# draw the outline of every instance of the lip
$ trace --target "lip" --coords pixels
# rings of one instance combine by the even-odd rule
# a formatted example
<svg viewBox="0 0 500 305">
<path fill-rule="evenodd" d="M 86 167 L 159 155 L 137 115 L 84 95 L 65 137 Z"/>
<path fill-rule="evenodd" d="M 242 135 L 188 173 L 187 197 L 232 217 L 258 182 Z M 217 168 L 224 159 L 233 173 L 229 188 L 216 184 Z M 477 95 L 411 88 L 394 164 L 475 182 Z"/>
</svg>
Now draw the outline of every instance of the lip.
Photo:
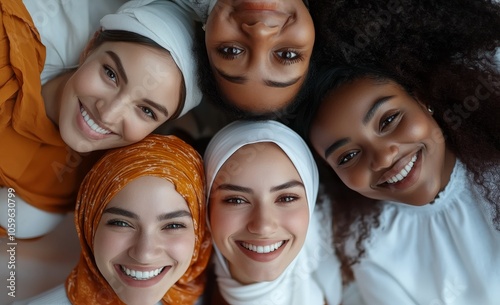
<svg viewBox="0 0 500 305">
<path fill-rule="evenodd" d="M 79 102 L 79 107 L 77 108 L 76 121 L 77 125 L 84 136 L 92 140 L 100 140 L 105 138 L 111 135 L 115 134 L 112 130 L 103 124 L 99 120 L 95 119 L 95 118 L 89 110 L 83 106 L 81 102 Z M 111 131 L 111 133 L 107 134 L 102 134 L 92 130 L 83 117 L 81 111 L 82 107 L 84 109 L 93 121 L 97 123 L 100 127 L 109 131 Z"/>
<path fill-rule="evenodd" d="M 274 2 L 264 1 L 255 1 L 243 0 L 238 3 L 234 8 L 238 11 L 251 10 L 258 10 L 256 11 L 263 10 L 269 10 L 273 11 L 278 9 L 278 3 Z"/>
<path fill-rule="evenodd" d="M 396 189 L 398 190 L 405 189 L 412 186 L 417 182 L 420 175 L 422 158 L 422 150 L 418 151 L 410 154 L 401 159 L 387 172 L 380 178 L 376 186 L 379 187 L 385 187 L 391 189 Z M 387 183 L 387 180 L 400 172 L 411 160 L 415 154 L 417 158 L 412 168 L 405 178 L 400 181 L 393 183 Z"/>
<path fill-rule="evenodd" d="M 147 280 L 135 280 L 125 274 L 122 270 L 120 264 L 115 264 L 114 267 L 115 271 L 118 275 L 122 282 L 126 285 L 132 287 L 143 288 L 150 287 L 156 284 L 162 280 L 164 276 L 168 273 L 172 266 L 165 266 L 159 275 Z M 122 265 L 130 269 L 141 271 L 148 271 L 160 268 L 162 267 L 147 267 L 149 268 L 141 267 L 134 267 L 126 265 Z"/>
<path fill-rule="evenodd" d="M 269 262 L 274 260 L 281 255 L 287 245 L 290 240 L 244 240 L 236 241 L 237 246 L 241 252 L 251 259 L 260 262 Z M 255 252 L 243 247 L 242 243 L 246 243 L 251 244 L 257 246 L 264 246 L 274 244 L 280 242 L 284 242 L 281 246 L 275 250 L 271 252 L 265 253 L 259 253 Z"/>
</svg>

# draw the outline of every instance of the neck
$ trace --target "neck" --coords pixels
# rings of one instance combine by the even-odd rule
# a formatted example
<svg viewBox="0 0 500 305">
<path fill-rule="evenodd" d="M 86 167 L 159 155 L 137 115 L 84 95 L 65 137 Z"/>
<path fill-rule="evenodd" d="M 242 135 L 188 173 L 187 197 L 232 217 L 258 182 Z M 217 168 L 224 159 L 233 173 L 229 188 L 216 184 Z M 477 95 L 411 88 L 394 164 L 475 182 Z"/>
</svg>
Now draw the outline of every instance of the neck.
<svg viewBox="0 0 500 305">
<path fill-rule="evenodd" d="M 66 83 L 73 74 L 75 70 L 71 70 L 60 75 L 52 79 L 46 83 L 42 87 L 42 95 L 44 102 L 46 114 L 49 119 L 57 126 L 59 125 L 60 108 L 62 100 L 62 93 Z"/>
</svg>

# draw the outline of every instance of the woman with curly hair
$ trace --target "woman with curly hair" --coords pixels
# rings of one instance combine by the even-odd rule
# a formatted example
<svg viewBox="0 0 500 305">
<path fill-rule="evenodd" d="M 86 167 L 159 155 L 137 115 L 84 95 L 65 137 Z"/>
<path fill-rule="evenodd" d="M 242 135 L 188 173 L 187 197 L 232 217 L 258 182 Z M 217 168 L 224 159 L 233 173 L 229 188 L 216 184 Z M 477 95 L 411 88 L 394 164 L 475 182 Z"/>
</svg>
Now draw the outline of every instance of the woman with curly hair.
<svg viewBox="0 0 500 305">
<path fill-rule="evenodd" d="M 322 1 L 311 3 L 311 13 L 315 19 L 318 39 L 317 50 L 323 69 L 316 74 L 314 94 L 309 105 L 302 105 L 294 126 L 311 142 L 319 158 L 332 170 L 330 189 L 333 200 L 333 210 L 335 247 L 341 261 L 345 282 L 355 281 L 366 301 L 373 304 L 494 304 L 500 296 L 496 292 L 500 262 L 496 255 L 500 247 L 500 197 L 499 182 L 500 140 L 497 121 L 500 113 L 500 80 L 498 47 L 500 43 L 500 6 L 493 1 L 403 1 L 377 1 Z M 345 16 L 340 19 L 331 18 L 332 14 Z"/>
<path fill-rule="evenodd" d="M 369 304 L 446 304 L 452 297 L 454 304 L 492 304 L 500 298 L 498 291 L 500 260 L 497 254 L 500 249 L 500 140 L 497 121 L 500 113 L 500 74 L 494 66 L 487 67 L 484 62 L 471 64 L 450 64 L 447 70 L 441 69 L 425 91 L 395 74 L 371 67 L 354 66 L 329 68 L 319 73 L 316 97 L 306 116 L 307 127 L 302 130 L 309 139 L 317 154 L 334 170 L 336 181 L 332 183 L 333 209 L 335 247 L 341 260 L 345 280 L 355 280 L 362 295 Z"/>
</svg>

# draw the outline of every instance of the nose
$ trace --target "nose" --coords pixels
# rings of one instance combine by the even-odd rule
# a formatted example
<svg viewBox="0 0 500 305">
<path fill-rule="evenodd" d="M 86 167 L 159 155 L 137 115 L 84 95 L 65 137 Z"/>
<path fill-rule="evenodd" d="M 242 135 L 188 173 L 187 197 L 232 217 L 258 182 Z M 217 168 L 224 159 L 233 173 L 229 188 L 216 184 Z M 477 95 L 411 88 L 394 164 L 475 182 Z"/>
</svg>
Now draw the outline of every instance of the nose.
<svg viewBox="0 0 500 305">
<path fill-rule="evenodd" d="M 276 211 L 269 207 L 260 206 L 256 206 L 252 211 L 247 226 L 248 231 L 254 234 L 264 236 L 268 236 L 275 232 L 278 227 L 278 223 L 277 219 L 275 215 Z"/>
<path fill-rule="evenodd" d="M 96 103 L 96 107 L 98 111 L 101 121 L 106 124 L 111 125 L 121 120 L 125 113 L 127 107 L 126 98 L 116 98 L 107 101 L 105 100 L 100 100 Z"/>
<path fill-rule="evenodd" d="M 393 164 L 398 153 L 398 147 L 393 144 L 387 144 L 389 145 L 374 147 L 372 156 L 371 165 L 372 170 L 376 171 L 384 169 L 389 167 Z"/>
<path fill-rule="evenodd" d="M 162 243 L 155 235 L 156 234 L 144 232 L 137 235 L 134 241 L 129 250 L 129 256 L 139 263 L 143 263 L 146 264 L 156 260 L 161 255 L 162 251 L 161 247 Z"/>
<path fill-rule="evenodd" d="M 244 23 L 241 26 L 244 33 L 255 38 L 265 38 L 270 37 L 275 35 L 280 31 L 281 27 L 281 26 L 278 25 L 274 26 L 269 26 L 262 22 L 257 22 L 252 24 Z"/>
</svg>

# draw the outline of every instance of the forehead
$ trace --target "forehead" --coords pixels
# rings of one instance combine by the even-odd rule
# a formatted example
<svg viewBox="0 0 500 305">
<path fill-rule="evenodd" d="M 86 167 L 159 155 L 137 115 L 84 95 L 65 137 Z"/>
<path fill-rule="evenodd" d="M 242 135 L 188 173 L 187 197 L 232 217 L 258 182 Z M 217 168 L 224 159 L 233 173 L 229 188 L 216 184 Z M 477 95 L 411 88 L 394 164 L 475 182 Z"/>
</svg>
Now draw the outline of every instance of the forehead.
<svg viewBox="0 0 500 305">
<path fill-rule="evenodd" d="M 234 182 L 241 179 L 259 180 L 264 180 L 264 178 L 276 177 L 283 173 L 289 175 L 291 170 L 297 172 L 294 165 L 285 152 L 277 145 L 271 142 L 259 142 L 245 145 L 241 147 L 230 156 L 223 164 L 217 174 L 213 185 L 216 187 L 221 184 Z M 287 178 L 293 178 L 289 176 Z"/>
<path fill-rule="evenodd" d="M 365 77 L 363 78 L 354 80 L 343 84 L 327 93 L 321 102 L 321 104 L 317 111 L 315 121 L 319 121 L 334 117 L 341 117 L 348 118 L 357 113 L 361 114 L 366 111 L 379 99 L 383 97 L 402 96 L 408 96 L 407 92 L 398 84 L 391 80 L 382 80 Z"/>
</svg>

